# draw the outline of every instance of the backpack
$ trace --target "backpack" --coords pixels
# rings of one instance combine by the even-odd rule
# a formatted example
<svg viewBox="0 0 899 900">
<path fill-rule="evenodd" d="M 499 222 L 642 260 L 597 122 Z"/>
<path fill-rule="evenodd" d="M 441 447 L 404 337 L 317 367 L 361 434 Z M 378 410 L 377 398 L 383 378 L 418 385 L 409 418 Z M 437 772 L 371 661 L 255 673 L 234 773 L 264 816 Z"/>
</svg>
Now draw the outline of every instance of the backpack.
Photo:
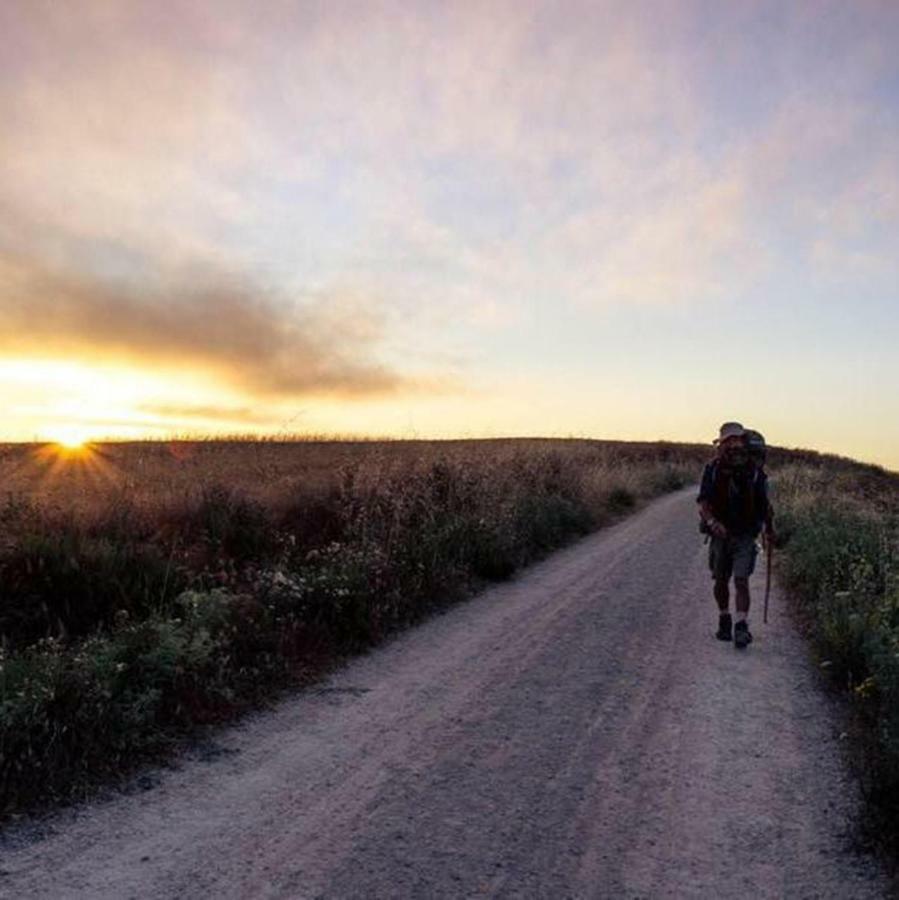
<svg viewBox="0 0 899 900">
<path fill-rule="evenodd" d="M 746 430 L 745 435 L 746 443 L 750 458 L 759 470 L 764 467 L 767 453 L 767 449 L 764 436 L 760 432 L 753 430 Z"/>
</svg>

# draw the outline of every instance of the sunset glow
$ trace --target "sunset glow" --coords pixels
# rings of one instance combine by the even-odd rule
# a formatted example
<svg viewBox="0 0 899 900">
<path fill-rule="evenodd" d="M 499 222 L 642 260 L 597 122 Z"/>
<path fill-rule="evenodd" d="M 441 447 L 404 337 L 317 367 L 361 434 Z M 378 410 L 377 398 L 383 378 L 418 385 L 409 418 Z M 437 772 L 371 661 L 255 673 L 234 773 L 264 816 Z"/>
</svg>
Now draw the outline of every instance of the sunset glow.
<svg viewBox="0 0 899 900">
<path fill-rule="evenodd" d="M 108 437 L 306 432 L 424 437 L 535 435 L 708 441 L 727 418 L 754 424 L 774 443 L 831 451 L 899 467 L 899 56 L 899 4 L 871 2 L 760 3 L 540 2 L 335 4 L 214 2 L 42 4 L 13 0 L 0 6 L 0 399 L 0 440 L 51 441 L 67 447 Z"/>
<path fill-rule="evenodd" d="M 69 451 L 82 450 L 89 439 L 89 436 L 86 430 L 73 425 L 74 426 L 65 426 L 51 431 L 50 436 L 54 443 L 64 450 Z"/>
</svg>

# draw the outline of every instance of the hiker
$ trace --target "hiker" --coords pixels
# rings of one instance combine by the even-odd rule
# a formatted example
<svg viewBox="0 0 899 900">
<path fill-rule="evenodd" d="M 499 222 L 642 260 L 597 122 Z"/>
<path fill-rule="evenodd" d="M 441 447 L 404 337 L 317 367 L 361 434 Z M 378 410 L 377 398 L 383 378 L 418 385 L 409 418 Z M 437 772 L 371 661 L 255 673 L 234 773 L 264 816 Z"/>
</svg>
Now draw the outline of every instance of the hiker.
<svg viewBox="0 0 899 900">
<path fill-rule="evenodd" d="M 714 582 L 714 596 L 719 609 L 719 625 L 715 636 L 722 641 L 733 640 L 735 647 L 743 649 L 753 640 L 748 624 L 750 603 L 749 578 L 753 571 L 757 552 L 756 540 L 764 528 L 767 540 L 773 539 L 773 513 L 768 499 L 767 478 L 764 468 L 764 442 L 758 432 L 747 432 L 739 422 L 726 422 L 721 426 L 717 440 L 717 456 L 704 467 L 698 499 L 701 531 L 710 535 L 709 564 Z M 729 610 L 729 583 L 732 576 L 736 595 L 736 622 L 732 620 Z"/>
</svg>

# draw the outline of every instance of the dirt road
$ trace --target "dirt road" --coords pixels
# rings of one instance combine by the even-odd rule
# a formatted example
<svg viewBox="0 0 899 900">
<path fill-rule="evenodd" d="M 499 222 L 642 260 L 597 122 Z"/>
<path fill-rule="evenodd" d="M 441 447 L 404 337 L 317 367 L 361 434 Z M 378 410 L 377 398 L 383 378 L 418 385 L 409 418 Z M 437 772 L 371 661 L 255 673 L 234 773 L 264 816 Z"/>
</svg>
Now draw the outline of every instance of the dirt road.
<svg viewBox="0 0 899 900">
<path fill-rule="evenodd" d="M 43 841 L 20 844 L 7 840 L 1 864 L 0 895 L 18 898 L 366 897 L 722 897 L 857 898 L 888 896 L 888 886 L 873 863 L 852 853 L 847 835 L 854 795 L 841 764 L 836 720 L 776 596 L 767 628 L 755 617 L 756 642 L 744 653 L 711 638 L 715 617 L 690 491 L 664 498 L 633 518 L 561 552 L 515 579 L 437 617 L 342 670 L 324 685 L 219 736 L 219 749 L 159 775 L 155 788 L 60 817 Z"/>
</svg>

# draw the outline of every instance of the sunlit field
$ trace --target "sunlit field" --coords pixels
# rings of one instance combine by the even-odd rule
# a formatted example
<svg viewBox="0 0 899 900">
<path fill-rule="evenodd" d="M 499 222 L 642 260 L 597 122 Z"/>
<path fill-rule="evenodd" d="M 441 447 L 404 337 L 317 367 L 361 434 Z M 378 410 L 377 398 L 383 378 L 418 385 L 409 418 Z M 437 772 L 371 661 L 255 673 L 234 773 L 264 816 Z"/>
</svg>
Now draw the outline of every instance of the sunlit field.
<svg viewBox="0 0 899 900">
<path fill-rule="evenodd" d="M 427 445 L 412 449 L 409 445 L 371 442 L 262 441 L 250 440 L 219 441 L 205 440 L 154 441 L 125 443 L 96 443 L 69 432 L 48 444 L 0 444 L 0 471 L 4 493 L 51 507 L 81 512 L 100 511 L 108 503 L 124 499 L 143 505 L 160 505 L 181 500 L 189 493 L 218 480 L 262 500 L 274 502 L 300 487 L 325 483 L 336 478 L 341 467 L 363 463 L 378 465 L 387 454 L 394 461 L 427 453 Z"/>
<path fill-rule="evenodd" d="M 601 493 L 610 483 L 623 484 L 636 495 L 645 493 L 654 473 L 660 479 L 670 470 L 686 476 L 684 465 L 694 467 L 711 453 L 708 447 L 656 443 L 542 439 L 415 441 L 285 439 L 191 440 L 108 443 L 91 443 L 70 435 L 66 440 L 38 445 L 16 444 L 0 445 L 0 472 L 5 498 L 36 504 L 49 513 L 82 516 L 103 515 L 113 505 L 126 503 L 145 512 L 172 510 L 212 487 L 226 488 L 271 510 L 281 510 L 306 493 L 327 490 L 351 474 L 355 480 L 378 482 L 393 479 L 440 461 L 448 464 L 495 468 L 501 476 L 504 466 L 554 455 L 561 464 L 576 468 L 586 490 Z"/>
<path fill-rule="evenodd" d="M 411 441 L 191 441 L 90 444 L 73 437 L 46 445 L 5 445 L 0 453 L 4 497 L 0 509 L 0 624 L 3 658 L 0 674 L 0 787 L 6 812 L 49 797 L 69 795 L 165 749 L 199 724 L 220 721 L 270 696 L 273 690 L 312 679 L 343 655 L 363 649 L 441 605 L 468 595 L 480 584 L 508 577 L 526 563 L 637 508 L 647 499 L 693 482 L 710 448 L 660 443 L 628 443 L 579 440 Z"/>
</svg>

